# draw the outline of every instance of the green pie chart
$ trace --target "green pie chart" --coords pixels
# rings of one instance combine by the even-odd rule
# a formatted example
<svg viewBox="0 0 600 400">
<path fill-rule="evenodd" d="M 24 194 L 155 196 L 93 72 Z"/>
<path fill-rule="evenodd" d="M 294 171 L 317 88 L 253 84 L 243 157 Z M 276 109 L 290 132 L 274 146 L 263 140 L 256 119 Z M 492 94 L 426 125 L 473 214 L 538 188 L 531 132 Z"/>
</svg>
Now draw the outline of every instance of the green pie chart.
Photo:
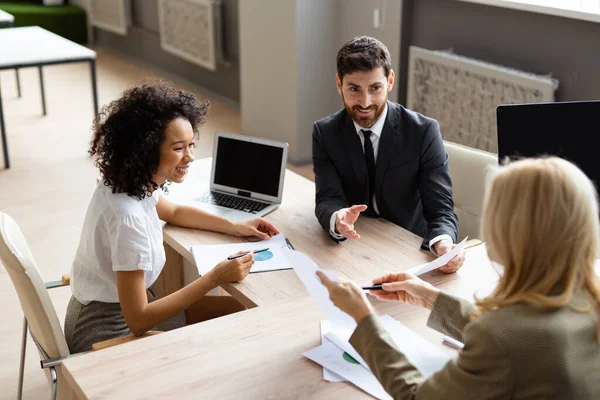
<svg viewBox="0 0 600 400">
<path fill-rule="evenodd" d="M 359 364 L 359 362 L 350 355 L 348 353 L 344 352 L 343 355 L 343 359 L 348 362 L 352 364 Z"/>
</svg>

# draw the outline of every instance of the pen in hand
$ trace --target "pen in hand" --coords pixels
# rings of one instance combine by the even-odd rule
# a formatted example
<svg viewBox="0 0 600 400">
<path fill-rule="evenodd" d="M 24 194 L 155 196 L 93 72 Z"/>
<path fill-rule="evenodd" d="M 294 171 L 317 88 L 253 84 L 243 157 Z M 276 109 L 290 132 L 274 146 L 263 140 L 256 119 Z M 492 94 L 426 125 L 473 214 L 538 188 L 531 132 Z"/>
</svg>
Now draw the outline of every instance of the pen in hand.
<svg viewBox="0 0 600 400">
<path fill-rule="evenodd" d="M 364 290 L 383 290 L 382 285 L 383 284 L 376 284 L 374 285 L 370 286 L 366 286 L 360 287 Z"/>
<path fill-rule="evenodd" d="M 230 260 L 233 260 L 244 256 L 248 254 L 249 254 L 249 252 L 245 252 L 245 253 L 233 255 L 231 255 L 226 259 Z M 270 249 L 268 248 L 262 248 L 264 249 L 260 249 L 254 250 L 254 254 L 260 253 L 266 251 Z"/>
</svg>

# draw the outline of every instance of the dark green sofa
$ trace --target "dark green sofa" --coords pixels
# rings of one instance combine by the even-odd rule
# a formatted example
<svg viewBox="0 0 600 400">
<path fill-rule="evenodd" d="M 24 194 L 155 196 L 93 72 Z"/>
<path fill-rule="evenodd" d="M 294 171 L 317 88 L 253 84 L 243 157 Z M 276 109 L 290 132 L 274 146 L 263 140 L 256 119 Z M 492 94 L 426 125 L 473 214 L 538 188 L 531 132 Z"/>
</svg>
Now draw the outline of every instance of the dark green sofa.
<svg viewBox="0 0 600 400">
<path fill-rule="evenodd" d="M 14 26 L 18 27 L 23 26 L 39 26 L 44 28 L 68 39 L 78 43 L 87 43 L 87 18 L 85 10 L 80 7 L 73 5 L 49 6 L 38 5 L 31 2 L 20 0 L 16 0 L 6 1 L 0 0 L 0 9 L 14 16 Z"/>
</svg>

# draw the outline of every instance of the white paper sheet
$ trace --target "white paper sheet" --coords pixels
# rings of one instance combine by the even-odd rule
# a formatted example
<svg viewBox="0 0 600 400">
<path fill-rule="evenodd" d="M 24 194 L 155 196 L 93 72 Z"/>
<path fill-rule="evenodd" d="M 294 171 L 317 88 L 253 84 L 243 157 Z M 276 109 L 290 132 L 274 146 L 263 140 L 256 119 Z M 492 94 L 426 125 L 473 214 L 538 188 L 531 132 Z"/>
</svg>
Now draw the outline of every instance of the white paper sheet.
<svg viewBox="0 0 600 400">
<path fill-rule="evenodd" d="M 320 310 L 332 324 L 347 328 L 353 330 L 356 326 L 354 319 L 337 308 L 329 298 L 329 293 L 326 287 L 320 281 L 316 273 L 318 271 L 323 271 L 331 280 L 338 281 L 337 277 L 332 273 L 328 271 L 320 269 L 306 254 L 289 249 L 284 249 L 283 253 L 293 267 L 295 272 L 315 301 Z"/>
<path fill-rule="evenodd" d="M 445 265 L 453 258 L 460 253 L 460 251 L 466 246 L 467 237 L 466 237 L 449 252 L 443 255 L 428 263 L 416 266 L 405 272 L 407 272 L 416 276 L 421 275 L 436 269 Z"/>
<path fill-rule="evenodd" d="M 599 279 L 600 277 L 600 260 L 596 260 L 595 266 L 595 270 L 596 274 L 598 277 Z"/>
<path fill-rule="evenodd" d="M 323 380 L 331 382 L 342 382 L 347 380 L 328 369 L 324 367 L 323 370 Z M 329 321 L 322 320 L 320 321 L 321 331 L 321 345 L 327 344 L 332 342 L 324 336 L 331 330 Z"/>
<path fill-rule="evenodd" d="M 442 369 L 451 358 L 447 353 L 408 328 L 400 322 L 388 315 L 384 315 L 379 318 L 383 325 L 394 341 L 397 347 L 418 370 L 427 379 L 436 372 Z"/>
<path fill-rule="evenodd" d="M 324 337 L 322 345 L 302 354 L 306 357 L 323 366 L 324 370 L 324 380 L 327 374 L 332 374 L 350 382 L 377 398 L 389 398 L 366 365 L 360 356 L 356 357 L 357 353 L 347 341 L 352 332 L 347 329 L 338 327 L 321 320 L 321 330 Z M 451 357 L 442 350 L 388 315 L 379 317 L 380 321 L 392 338 L 397 347 L 418 370 L 423 374 L 426 379 L 444 367 Z M 354 360 L 348 358 L 349 354 Z M 340 380 L 329 380 L 335 382 Z"/>
<path fill-rule="evenodd" d="M 288 258 L 283 255 L 283 250 L 288 248 L 283 234 L 278 234 L 267 240 L 256 242 L 252 242 L 212 245 L 200 245 L 192 246 L 191 251 L 200 275 L 204 275 L 215 267 L 219 263 L 224 260 L 229 256 L 244 250 L 255 250 L 265 248 L 269 248 L 269 250 L 255 255 L 255 263 L 251 269 L 250 273 L 288 269 L 292 268 Z"/>
<path fill-rule="evenodd" d="M 361 366 L 370 371 L 367 363 L 366 362 L 353 347 L 349 342 L 349 340 L 355 328 L 356 327 L 343 326 L 333 323 L 332 323 L 329 330 L 325 335 L 325 337 L 338 347 L 347 353 L 360 363 Z"/>
<path fill-rule="evenodd" d="M 303 353 L 304 356 L 339 375 L 371 395 L 376 398 L 389 400 L 392 397 L 387 393 L 379 382 L 370 371 L 357 364 L 347 357 L 344 357 L 344 352 L 335 345 L 331 343 L 327 343 Z"/>
<path fill-rule="evenodd" d="M 381 323 L 391 336 L 399 350 L 406 355 L 408 359 L 426 378 L 441 369 L 450 359 L 447 353 L 408 328 L 400 322 L 387 315 L 379 317 Z M 366 362 L 351 345 L 349 341 L 354 329 L 346 328 L 330 324 L 329 329 L 325 332 L 324 336 L 334 344 L 357 360 L 365 369 L 369 369 Z"/>
</svg>

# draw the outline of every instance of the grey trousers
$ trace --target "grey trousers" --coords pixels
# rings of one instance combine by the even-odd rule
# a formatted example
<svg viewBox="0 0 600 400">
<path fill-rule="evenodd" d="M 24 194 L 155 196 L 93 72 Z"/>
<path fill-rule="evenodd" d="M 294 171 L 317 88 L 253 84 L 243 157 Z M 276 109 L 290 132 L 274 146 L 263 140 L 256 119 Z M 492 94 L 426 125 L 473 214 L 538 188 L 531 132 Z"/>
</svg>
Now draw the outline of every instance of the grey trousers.
<svg viewBox="0 0 600 400">
<path fill-rule="evenodd" d="M 90 351 L 93 344 L 99 342 L 131 334 L 123 316 L 119 302 L 115 303 L 91 302 L 85 306 L 72 296 L 68 304 L 64 328 L 66 340 L 69 349 L 72 354 L 86 351 Z M 157 330 L 166 331 L 182 327 L 186 325 L 185 313 L 183 312 L 168 320 L 162 323 L 155 328 Z M 156 299 L 149 299 L 150 302 Z"/>
</svg>

